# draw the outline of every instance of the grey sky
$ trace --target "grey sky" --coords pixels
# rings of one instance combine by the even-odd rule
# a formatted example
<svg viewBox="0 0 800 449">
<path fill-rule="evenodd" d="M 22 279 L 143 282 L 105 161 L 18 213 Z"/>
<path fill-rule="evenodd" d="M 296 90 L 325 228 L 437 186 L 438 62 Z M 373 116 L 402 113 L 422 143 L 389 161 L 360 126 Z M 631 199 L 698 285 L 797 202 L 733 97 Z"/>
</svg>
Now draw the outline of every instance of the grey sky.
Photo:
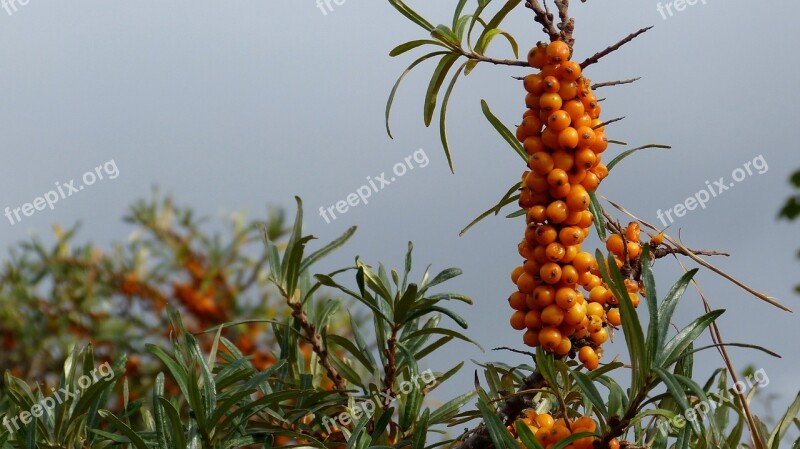
<svg viewBox="0 0 800 449">
<path fill-rule="evenodd" d="M 476 306 L 459 308 L 471 323 L 470 335 L 488 348 L 504 345 L 521 347 L 521 335 L 508 327 L 509 272 L 519 262 L 515 247 L 525 229 L 522 221 L 491 218 L 460 238 L 457 232 L 517 180 L 525 166 L 483 119 L 479 103 L 482 97 L 508 125 L 524 111 L 522 86 L 510 78 L 526 72 L 502 67 L 481 67 L 457 85 L 451 104 L 449 125 L 457 174 L 449 174 L 435 129 L 424 129 L 421 116 L 423 95 L 432 66 L 425 65 L 405 79 L 393 112 L 394 141 L 386 136 L 383 125 L 384 102 L 396 78 L 412 58 L 389 59 L 387 51 L 400 42 L 425 37 L 423 31 L 400 16 L 384 1 L 347 0 L 325 16 L 311 1 L 48 2 L 34 0 L 11 15 L 0 9 L 0 59 L 3 69 L 0 98 L 2 208 L 18 206 L 112 158 L 121 173 L 13 226 L 2 216 L 0 242 L 4 248 L 34 232 L 49 238 L 51 224 L 85 223 L 81 238 L 104 242 L 122 239 L 131 231 L 119 220 L 130 202 L 149 194 L 152 184 L 208 215 L 245 209 L 259 216 L 267 203 L 292 207 L 295 193 L 306 201 L 308 231 L 326 241 L 356 223 L 360 228 L 352 243 L 320 267 L 329 268 L 351 263 L 354 255 L 398 267 L 409 239 L 415 241 L 418 269 L 431 262 L 436 270 L 459 265 L 466 273 L 449 287 L 474 297 Z M 657 209 L 667 209 L 761 154 L 769 165 L 768 173 L 751 177 L 675 223 L 688 246 L 731 251 L 733 258 L 714 260 L 719 267 L 797 309 L 797 227 L 775 222 L 776 213 L 788 193 L 787 175 L 800 166 L 794 126 L 800 95 L 794 84 L 800 63 L 794 55 L 800 36 L 796 21 L 800 6 L 787 0 L 764 2 L 764 9 L 742 0 L 707 0 L 663 20 L 654 0 L 574 1 L 578 58 L 585 57 L 643 26 L 654 24 L 656 28 L 586 72 L 595 81 L 643 76 L 636 85 L 604 89 L 604 117 L 628 116 L 608 129 L 609 137 L 635 144 L 666 143 L 675 149 L 646 151 L 618 166 L 599 191 L 655 224 Z M 783 394 L 782 406 L 798 391 L 797 318 L 763 304 L 705 270 L 697 277 L 715 307 L 729 309 L 719 322 L 726 340 L 762 344 L 785 355 L 780 362 L 746 350 L 731 350 L 735 363 L 765 368 L 772 382 L 769 392 Z M 330 206 L 421 147 L 431 164 L 411 171 L 329 225 L 317 214 L 319 206 Z M 543 37 L 530 12 L 521 8 L 505 25 L 526 49 Z M 511 354 L 482 354 L 464 345 L 437 358 L 434 368 L 443 368 L 465 358 L 525 362 Z M 454 1 L 408 2 L 434 22 L 449 22 Z M 692 291 L 679 309 L 676 325 L 685 325 L 702 311 L 698 296 Z M 658 264 L 657 275 L 662 295 L 681 271 L 667 258 Z M 704 374 L 722 362 L 710 351 L 697 362 Z M 467 371 L 446 390 L 451 395 L 472 385 Z M 489 52 L 502 57 L 511 57 L 507 42 L 497 39 Z M 623 348 L 621 340 L 607 352 L 606 361 Z"/>
</svg>

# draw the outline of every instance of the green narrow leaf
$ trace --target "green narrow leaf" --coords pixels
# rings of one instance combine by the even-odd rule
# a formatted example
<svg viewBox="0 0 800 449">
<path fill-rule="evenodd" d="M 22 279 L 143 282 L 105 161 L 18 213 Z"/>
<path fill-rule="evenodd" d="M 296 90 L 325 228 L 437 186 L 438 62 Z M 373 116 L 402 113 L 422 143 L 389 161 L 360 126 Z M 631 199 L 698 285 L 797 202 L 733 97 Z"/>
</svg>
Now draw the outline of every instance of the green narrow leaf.
<svg viewBox="0 0 800 449">
<path fill-rule="evenodd" d="M 114 427 L 125 435 L 129 439 L 130 443 L 138 449 L 148 449 L 148 447 L 142 438 L 133 430 L 108 410 L 101 410 L 97 412 L 106 420 L 111 423 Z"/>
<path fill-rule="evenodd" d="M 465 405 L 475 396 L 475 392 L 468 392 L 457 397 L 445 403 L 431 413 L 429 421 L 431 425 L 442 424 L 447 422 L 458 414 L 461 408 Z"/>
<path fill-rule="evenodd" d="M 656 358 L 656 363 L 660 366 L 665 368 L 675 363 L 682 354 L 705 330 L 709 326 L 721 315 L 726 311 L 724 310 L 715 310 L 700 317 L 682 330 L 659 351 Z"/>
<path fill-rule="evenodd" d="M 591 379 L 584 373 L 577 371 L 572 371 L 571 374 L 580 388 L 581 392 L 588 397 L 594 407 L 599 411 L 601 415 L 605 417 L 609 416 L 605 403 L 599 391 L 596 387 Z"/>
<path fill-rule="evenodd" d="M 461 230 L 459 235 L 463 236 L 469 229 L 484 219 L 493 214 L 496 215 L 506 206 L 516 202 L 520 196 L 519 194 L 514 195 L 514 192 L 518 191 L 521 186 L 521 182 L 511 187 L 495 206 L 493 206 L 489 209 L 481 214 L 469 223 L 465 228 Z"/>
<path fill-rule="evenodd" d="M 521 0 L 508 0 L 506 3 L 487 24 L 479 38 L 475 49 L 475 53 L 483 55 L 492 37 L 486 37 L 491 33 L 498 28 L 507 15 L 516 7 L 521 3 Z"/>
<path fill-rule="evenodd" d="M 485 100 L 481 100 L 482 111 L 488 120 L 497 131 L 525 162 L 528 162 L 529 157 L 521 145 L 517 140 L 515 134 L 510 131 L 491 111 Z"/>
<path fill-rule="evenodd" d="M 653 370 L 666 386 L 671 396 L 677 403 L 681 410 L 685 412 L 691 408 L 684 391 L 680 384 L 672 374 L 659 367 L 653 367 Z M 699 435 L 703 433 L 697 420 L 687 420 L 696 434 Z"/>
<path fill-rule="evenodd" d="M 650 263 L 651 259 L 650 245 L 643 245 L 643 251 L 641 256 L 642 278 L 645 288 L 645 297 L 649 314 L 649 320 L 647 336 L 647 357 L 652 366 L 657 349 L 662 345 L 658 340 L 658 308 L 656 292 L 656 286 Z"/>
<path fill-rule="evenodd" d="M 484 391 L 479 388 L 478 391 L 479 397 L 478 404 L 478 408 L 483 416 L 484 422 L 489 432 L 490 437 L 496 448 L 511 449 L 519 448 L 519 444 L 515 441 L 504 425 L 497 413 L 489 404 L 490 400 Z"/>
<path fill-rule="evenodd" d="M 658 313 L 658 321 L 659 325 L 657 342 L 664 343 L 666 339 L 671 323 L 672 318 L 679 302 L 684 294 L 687 287 L 699 269 L 694 269 L 685 273 L 673 286 L 667 294 L 664 299 Z"/>
<path fill-rule="evenodd" d="M 455 9 L 453 20 L 453 24 L 452 26 L 453 30 L 457 30 L 457 24 L 460 18 L 461 18 L 461 14 L 468 0 L 459 0 L 459 1 Z"/>
<path fill-rule="evenodd" d="M 599 238 L 603 241 L 607 241 L 606 224 L 605 218 L 602 211 L 603 211 L 595 192 L 590 190 L 588 193 L 590 197 L 591 201 L 589 209 L 593 216 L 594 217 L 593 221 Z"/>
<path fill-rule="evenodd" d="M 442 44 L 443 43 L 434 40 L 426 39 L 420 40 L 415 40 L 403 43 L 399 45 L 392 49 L 389 53 L 390 57 L 395 57 L 403 54 L 409 51 L 424 45 L 435 45 L 447 48 Z"/>
<path fill-rule="evenodd" d="M 437 101 L 439 91 L 449 71 L 456 61 L 459 59 L 460 55 L 452 53 L 448 53 L 442 57 L 433 74 L 428 86 L 425 98 L 424 109 L 424 122 L 426 127 L 430 126 Z"/>
<path fill-rule="evenodd" d="M 452 54 L 448 51 L 437 51 L 425 55 L 417 59 L 410 65 L 407 68 L 400 76 L 394 84 L 387 102 L 385 113 L 385 122 L 387 133 L 391 139 L 393 137 L 390 126 L 390 113 L 394 98 L 401 83 L 405 76 L 418 65 L 428 59 L 438 56 Z"/>
<path fill-rule="evenodd" d="M 306 257 L 301 264 L 299 270 L 301 273 L 306 271 L 310 266 L 319 260 L 345 244 L 354 234 L 357 230 L 357 226 L 352 226 L 339 237 L 325 246 Z"/>
<path fill-rule="evenodd" d="M 624 151 L 617 156 L 607 164 L 607 169 L 610 171 L 620 162 L 630 155 L 638 151 L 645 149 L 653 148 L 666 149 L 671 149 L 672 147 L 667 145 L 651 144 L 650 144 Z"/>
<path fill-rule="evenodd" d="M 544 449 L 530 429 L 528 425 L 521 420 L 517 420 L 515 424 L 516 431 L 520 439 L 527 449 Z"/>
<path fill-rule="evenodd" d="M 467 63 L 466 62 L 458 68 L 447 89 L 443 98 L 440 113 L 440 139 L 442 143 L 451 173 L 454 173 L 454 169 L 452 160 L 447 131 L 446 115 L 450 97 L 457 81 L 465 68 Z"/>
<path fill-rule="evenodd" d="M 430 31 L 434 28 L 433 25 L 412 9 L 405 4 L 402 0 L 389 0 L 389 3 L 394 7 L 402 14 L 407 18 L 428 31 Z"/>
</svg>

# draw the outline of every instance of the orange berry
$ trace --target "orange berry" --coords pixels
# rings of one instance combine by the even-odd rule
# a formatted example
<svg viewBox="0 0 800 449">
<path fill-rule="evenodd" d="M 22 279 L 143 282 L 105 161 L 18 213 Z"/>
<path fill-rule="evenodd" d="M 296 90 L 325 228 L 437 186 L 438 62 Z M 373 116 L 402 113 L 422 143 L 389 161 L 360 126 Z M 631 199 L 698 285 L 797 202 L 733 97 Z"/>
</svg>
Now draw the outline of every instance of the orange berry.
<svg viewBox="0 0 800 449">
<path fill-rule="evenodd" d="M 523 342 L 528 346 L 532 347 L 536 347 L 540 345 L 539 338 L 539 332 L 528 330 L 523 334 Z"/>
<path fill-rule="evenodd" d="M 546 263 L 546 261 L 541 263 L 536 260 L 526 260 L 523 265 L 524 271 L 534 277 L 535 280 L 537 278 L 542 263 Z"/>
<path fill-rule="evenodd" d="M 554 303 L 555 299 L 555 291 L 554 287 L 547 285 L 541 285 L 536 287 L 533 294 L 531 296 L 533 304 L 537 307 L 543 309 L 548 306 Z"/>
<path fill-rule="evenodd" d="M 570 308 L 565 312 L 564 319 L 564 323 L 575 327 L 581 323 L 586 316 L 586 310 L 585 306 L 580 304 L 576 304 Z"/>
<path fill-rule="evenodd" d="M 575 152 L 575 165 L 583 169 L 588 170 L 595 166 L 598 162 L 598 158 L 596 154 L 589 148 L 582 148 Z"/>
<path fill-rule="evenodd" d="M 544 88 L 542 84 L 544 78 L 539 74 L 530 74 L 523 79 L 523 85 L 526 91 L 530 93 L 537 94 L 541 94 L 544 92 Z"/>
<path fill-rule="evenodd" d="M 536 310 L 529 310 L 523 318 L 523 326 L 529 329 L 534 330 L 539 330 L 543 323 L 540 312 Z M 521 330 L 520 328 L 516 330 Z"/>
<path fill-rule="evenodd" d="M 573 99 L 563 103 L 562 109 L 569 114 L 572 123 L 574 123 L 582 119 L 585 112 L 585 109 L 581 101 L 577 99 Z M 587 126 L 582 121 L 581 126 Z"/>
<path fill-rule="evenodd" d="M 523 141 L 523 146 L 527 154 L 533 155 L 538 152 L 544 152 L 546 148 L 542 139 L 540 136 L 536 135 L 537 136 L 526 136 Z M 537 120 L 542 121 L 537 118 Z"/>
<path fill-rule="evenodd" d="M 618 449 L 620 448 L 620 444 L 617 438 L 615 438 L 610 441 L 609 441 L 608 445 L 609 449 Z"/>
<path fill-rule="evenodd" d="M 584 112 L 584 113 L 581 117 L 577 119 L 573 119 L 573 126 L 577 128 L 585 127 L 590 126 L 592 118 L 588 115 L 589 114 Z M 583 103 L 580 104 L 583 105 Z"/>
<path fill-rule="evenodd" d="M 566 246 L 576 245 L 582 243 L 585 237 L 581 229 L 577 227 L 564 227 L 559 233 L 559 241 Z"/>
<path fill-rule="evenodd" d="M 603 132 L 596 132 L 596 138 L 594 143 L 590 147 L 593 152 L 597 154 L 603 153 L 608 147 L 608 139 L 607 135 Z"/>
<path fill-rule="evenodd" d="M 569 45 L 562 41 L 554 41 L 549 44 L 546 51 L 547 57 L 549 63 L 558 63 L 567 61 L 569 59 L 571 51 Z"/>
<path fill-rule="evenodd" d="M 560 90 L 557 92 L 563 101 L 569 101 L 577 98 L 579 88 L 577 82 L 573 82 L 565 81 L 561 83 Z"/>
<path fill-rule="evenodd" d="M 625 234 L 627 239 L 632 242 L 639 242 L 640 238 L 640 227 L 639 223 L 635 222 L 630 222 L 626 229 Z"/>
<path fill-rule="evenodd" d="M 574 164 L 574 157 L 571 153 L 561 149 L 553 152 L 552 156 L 555 168 L 563 170 L 566 172 L 573 168 Z"/>
<path fill-rule="evenodd" d="M 564 310 L 555 304 L 552 304 L 543 309 L 540 316 L 542 324 L 546 325 L 555 326 L 559 326 L 563 322 L 564 318 Z"/>
<path fill-rule="evenodd" d="M 602 317 L 603 316 L 605 312 L 602 304 L 595 302 L 590 302 L 587 306 L 587 313 L 592 316 Z"/>
<path fill-rule="evenodd" d="M 581 228 L 586 229 L 590 228 L 594 222 L 594 216 L 589 210 L 583 212 L 583 216 L 581 220 L 581 221 L 576 225 Z"/>
<path fill-rule="evenodd" d="M 535 136 L 539 135 L 542 129 L 543 124 L 541 120 L 535 115 L 530 115 L 524 118 L 520 126 L 523 130 L 523 132 L 526 137 Z"/>
<path fill-rule="evenodd" d="M 555 111 L 560 109 L 563 104 L 562 98 L 556 93 L 546 93 L 541 95 L 538 99 L 539 101 L 538 105 L 542 110 L 550 112 Z M 532 93 L 527 95 L 532 96 Z M 527 106 L 527 100 L 526 103 Z"/>
<path fill-rule="evenodd" d="M 520 275 L 520 276 L 517 282 L 518 287 L 520 292 L 526 294 L 531 294 L 535 288 L 537 283 L 533 276 L 527 272 Z"/>
<path fill-rule="evenodd" d="M 617 234 L 612 234 L 608 239 L 606 243 L 607 250 L 616 256 L 622 256 L 624 249 L 624 243 L 621 235 Z"/>
<path fill-rule="evenodd" d="M 571 185 L 577 185 L 582 183 L 589 172 L 586 170 L 577 166 L 573 166 L 568 172 L 568 180 Z"/>
<path fill-rule="evenodd" d="M 604 179 L 608 176 L 608 168 L 603 164 L 601 163 L 596 166 L 592 168 L 593 173 L 602 181 Z"/>
<path fill-rule="evenodd" d="M 544 327 L 538 334 L 540 344 L 546 349 L 551 351 L 555 349 L 561 342 L 562 337 L 561 333 L 557 328 L 553 327 Z"/>
<path fill-rule="evenodd" d="M 607 312 L 607 322 L 613 326 L 619 326 L 622 324 L 621 317 L 619 309 L 612 309 Z"/>
<path fill-rule="evenodd" d="M 539 205 L 529 208 L 526 216 L 526 220 L 529 224 L 532 223 L 543 223 L 547 219 L 545 206 Z"/>
<path fill-rule="evenodd" d="M 525 322 L 526 318 L 526 313 L 521 311 L 517 311 L 512 314 L 510 320 L 510 324 L 513 329 L 518 330 L 522 330 L 526 328 Z"/>
<path fill-rule="evenodd" d="M 591 199 L 587 191 L 582 185 L 579 184 L 572 187 L 567 197 L 566 206 L 571 210 L 580 211 L 584 211 L 588 209 L 591 203 Z"/>
<path fill-rule="evenodd" d="M 598 316 L 593 315 L 589 315 L 589 324 L 587 328 L 589 332 L 594 333 L 599 331 L 603 328 L 603 324 L 602 319 Z M 588 305 L 587 308 L 588 310 Z"/>
<path fill-rule="evenodd" d="M 562 270 L 559 264 L 553 263 L 548 263 L 543 265 L 540 271 L 541 280 L 549 284 L 554 284 L 558 282 L 561 278 L 562 274 Z M 524 292 L 522 289 L 519 290 Z"/>
<path fill-rule="evenodd" d="M 565 356 L 569 354 L 572 347 L 571 339 L 562 337 L 561 341 L 554 351 L 557 355 L 561 356 Z"/>
<path fill-rule="evenodd" d="M 595 191 L 599 187 L 600 181 L 596 174 L 588 170 L 587 169 L 586 174 L 581 184 L 587 191 Z"/>
<path fill-rule="evenodd" d="M 627 246 L 628 256 L 630 260 L 634 260 L 640 256 L 642 252 L 642 248 L 640 244 L 632 241 L 627 243 Z"/>
<path fill-rule="evenodd" d="M 590 334 L 590 338 L 592 342 L 598 345 L 600 345 L 604 343 L 608 340 L 608 333 L 605 329 L 601 329 L 598 331 Z"/>
<path fill-rule="evenodd" d="M 583 216 L 583 211 L 578 210 L 574 210 L 568 207 L 569 213 L 567 217 L 564 222 L 564 224 L 570 226 L 574 226 L 578 224 L 581 220 Z M 567 197 L 569 199 L 569 193 Z M 572 192 L 572 187 L 570 192 Z"/>
<path fill-rule="evenodd" d="M 545 246 L 536 246 L 533 252 L 533 257 L 534 261 L 540 264 L 542 264 L 553 261 L 548 258 L 547 251 L 546 252 L 547 247 Z"/>
<path fill-rule="evenodd" d="M 531 190 L 535 194 L 539 194 L 544 193 L 548 191 L 550 187 L 547 181 L 546 176 L 531 172 L 526 178 L 524 182 L 524 186 Z"/>
<path fill-rule="evenodd" d="M 527 60 L 529 65 L 534 68 L 541 69 L 547 62 L 547 47 L 544 43 L 540 46 L 532 47 L 527 56 Z"/>
<path fill-rule="evenodd" d="M 511 277 L 512 282 L 516 284 L 518 279 L 523 272 L 524 274 L 524 269 L 522 266 L 515 267 L 512 272 Z"/>
<path fill-rule="evenodd" d="M 652 237 L 650 242 L 652 246 L 657 246 L 662 244 L 664 240 L 664 232 L 662 232 L 657 235 L 653 237 Z"/>
<path fill-rule="evenodd" d="M 587 126 L 582 127 L 578 128 L 579 138 L 579 147 L 584 148 L 589 147 L 593 144 L 596 139 L 596 134 L 591 128 Z"/>
<path fill-rule="evenodd" d="M 575 81 L 579 79 L 582 73 L 581 65 L 572 61 L 565 61 L 561 65 L 558 70 L 559 77 L 563 80 L 570 81 Z"/>
<path fill-rule="evenodd" d="M 586 361 L 597 357 L 596 351 L 589 346 L 582 346 L 578 353 L 578 358 L 580 362 L 586 362 Z"/>
<path fill-rule="evenodd" d="M 578 285 L 577 284 L 580 276 L 574 266 L 570 265 L 564 265 L 562 268 L 561 282 L 567 285 L 572 286 Z"/>
<path fill-rule="evenodd" d="M 560 201 L 553 201 L 547 208 L 547 215 L 551 222 L 555 224 L 561 223 L 565 221 L 568 215 L 568 207 L 566 202 L 558 200 Z"/>
<path fill-rule="evenodd" d="M 566 246 L 566 252 L 565 256 L 561 260 L 561 262 L 566 263 L 571 263 L 580 251 L 582 246 L 578 245 L 572 245 L 570 246 Z"/>
<path fill-rule="evenodd" d="M 557 78 L 554 76 L 548 76 L 543 79 L 542 84 L 545 93 L 558 93 L 560 89 L 561 85 Z"/>
<path fill-rule="evenodd" d="M 528 93 L 525 98 L 525 104 L 527 108 L 534 109 L 542 109 L 540 104 L 541 100 L 541 96 L 536 94 Z"/>
<path fill-rule="evenodd" d="M 556 230 L 553 226 L 549 225 L 543 225 L 537 227 L 535 231 L 536 238 L 536 242 L 540 245 L 545 246 L 557 240 L 558 235 Z"/>
<path fill-rule="evenodd" d="M 545 250 L 546 256 L 548 262 L 559 262 L 563 258 L 566 253 L 566 248 L 561 244 L 557 242 L 553 242 L 548 245 Z"/>
<path fill-rule="evenodd" d="M 579 138 L 578 137 L 578 133 L 576 129 L 572 127 L 567 127 L 559 133 L 558 138 L 558 143 L 561 148 L 572 149 L 577 147 Z"/>
<path fill-rule="evenodd" d="M 549 414 L 541 414 L 536 417 L 536 422 L 540 428 L 545 429 L 551 429 L 554 425 L 554 421 L 553 417 Z"/>
<path fill-rule="evenodd" d="M 542 142 L 547 152 L 558 148 L 559 142 L 558 144 L 559 134 L 560 133 L 549 127 L 544 129 L 541 135 Z M 548 120 L 549 114 L 546 114 L 544 120 Z"/>
<path fill-rule="evenodd" d="M 557 306 L 564 310 L 567 310 L 574 306 L 577 302 L 577 293 L 575 289 L 571 287 L 562 287 L 557 289 L 555 297 L 555 301 Z"/>
<path fill-rule="evenodd" d="M 597 286 L 590 290 L 589 294 L 590 296 L 590 301 L 596 303 L 603 305 L 607 303 L 609 291 L 603 286 Z"/>
<path fill-rule="evenodd" d="M 526 299 L 526 295 L 522 293 L 517 291 L 517 292 L 512 293 L 508 299 L 509 305 L 515 310 L 519 311 L 523 311 L 527 309 Z"/>
<path fill-rule="evenodd" d="M 594 256 L 590 253 L 586 252 L 580 252 L 575 258 L 572 262 L 576 269 L 580 273 L 585 273 L 591 270 L 592 268 L 598 266 Z"/>
<path fill-rule="evenodd" d="M 540 151 L 531 155 L 528 161 L 528 165 L 533 172 L 541 176 L 544 176 L 550 173 L 553 169 L 554 165 L 552 157 L 547 152 Z"/>
<path fill-rule="evenodd" d="M 548 184 L 552 187 L 556 187 L 561 186 L 568 183 L 568 176 L 565 170 L 558 168 L 551 170 L 547 177 Z"/>
<path fill-rule="evenodd" d="M 547 122 L 547 126 L 555 131 L 560 132 L 568 128 L 571 122 L 571 118 L 567 112 L 562 110 L 558 110 L 551 113 L 548 118 Z"/>
</svg>

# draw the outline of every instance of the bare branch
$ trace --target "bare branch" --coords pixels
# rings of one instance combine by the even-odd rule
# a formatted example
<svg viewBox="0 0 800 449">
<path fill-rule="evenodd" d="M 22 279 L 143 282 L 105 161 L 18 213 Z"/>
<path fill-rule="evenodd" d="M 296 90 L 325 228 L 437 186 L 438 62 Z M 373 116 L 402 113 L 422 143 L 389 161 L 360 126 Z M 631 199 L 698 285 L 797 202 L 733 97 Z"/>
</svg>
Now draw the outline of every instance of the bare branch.
<svg viewBox="0 0 800 449">
<path fill-rule="evenodd" d="M 590 57 L 580 64 L 581 68 L 585 68 L 599 61 L 600 59 L 617 50 L 627 43 L 631 42 L 635 38 L 653 28 L 653 26 L 649 26 L 641 29 L 627 36 L 617 43 L 601 51 Z"/>
<path fill-rule="evenodd" d="M 592 85 L 590 89 L 595 90 L 603 87 L 607 87 L 620 85 L 629 84 L 633 83 L 641 79 L 641 77 L 625 80 L 619 80 L 597 83 Z"/>
</svg>

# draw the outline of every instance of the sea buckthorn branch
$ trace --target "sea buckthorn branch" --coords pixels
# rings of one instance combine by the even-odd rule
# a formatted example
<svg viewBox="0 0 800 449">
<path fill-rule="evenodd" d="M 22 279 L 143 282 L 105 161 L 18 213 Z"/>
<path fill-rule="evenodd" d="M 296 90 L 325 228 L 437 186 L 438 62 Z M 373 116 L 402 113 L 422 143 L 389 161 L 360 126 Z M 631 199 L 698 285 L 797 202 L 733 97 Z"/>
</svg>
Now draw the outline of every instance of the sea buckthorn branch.
<svg viewBox="0 0 800 449">
<path fill-rule="evenodd" d="M 554 17 L 546 8 L 546 3 L 543 7 L 538 0 L 526 0 L 525 6 L 535 12 L 535 21 L 539 23 L 543 26 L 543 31 L 550 37 L 551 41 L 559 40 L 561 36 L 560 33 L 553 23 Z"/>
<path fill-rule="evenodd" d="M 561 31 L 561 40 L 565 41 L 571 48 L 573 46 L 575 41 L 573 35 L 575 24 L 575 20 L 568 15 L 569 5 L 569 0 L 554 0 L 558 10 L 561 22 L 558 27 Z"/>
<path fill-rule="evenodd" d="M 580 64 L 581 68 L 585 68 L 595 63 L 599 62 L 600 59 L 617 50 L 637 37 L 653 28 L 653 26 L 649 26 L 630 34 L 615 44 L 610 46 L 588 58 Z"/>
<path fill-rule="evenodd" d="M 484 62 L 496 65 L 501 65 L 523 67 L 528 67 L 528 62 L 526 61 L 505 59 L 497 59 L 489 57 L 472 52 L 467 52 L 462 49 L 460 52 L 461 55 L 469 59 L 474 60 L 480 62 Z"/>
<path fill-rule="evenodd" d="M 624 80 L 618 80 L 596 83 L 590 87 L 594 90 L 604 87 L 616 86 L 620 85 L 631 84 L 641 79 L 641 77 L 636 77 L 636 78 Z"/>
</svg>

